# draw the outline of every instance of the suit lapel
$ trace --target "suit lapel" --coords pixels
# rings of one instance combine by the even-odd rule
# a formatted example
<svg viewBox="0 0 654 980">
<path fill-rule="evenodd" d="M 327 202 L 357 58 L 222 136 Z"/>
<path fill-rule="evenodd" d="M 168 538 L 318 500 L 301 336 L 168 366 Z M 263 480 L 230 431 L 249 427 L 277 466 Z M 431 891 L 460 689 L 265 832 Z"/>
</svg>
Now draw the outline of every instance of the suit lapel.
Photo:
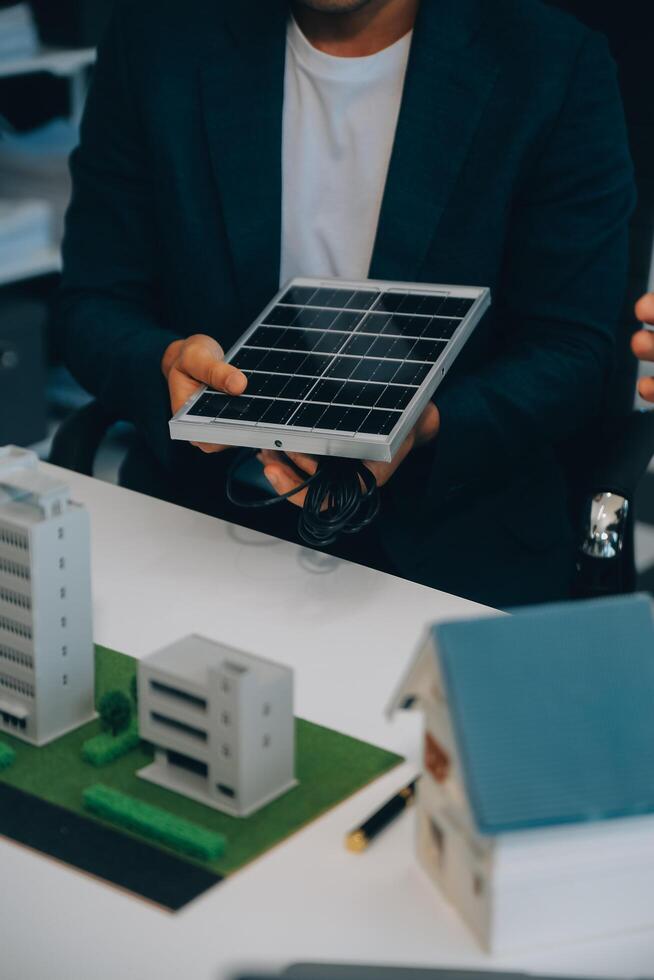
<svg viewBox="0 0 654 980">
<path fill-rule="evenodd" d="M 480 0 L 422 0 L 407 71 L 404 92 L 382 206 L 370 272 L 372 278 L 419 281 L 422 266 L 490 96 L 498 71 L 492 59 L 476 39 L 483 17 Z"/>
<path fill-rule="evenodd" d="M 238 291 L 246 319 L 251 319 L 269 300 L 278 287 L 280 256 L 282 176 L 281 161 L 283 92 L 287 5 L 286 0 L 239 0 L 226 8 L 226 21 L 211 40 L 211 49 L 202 73 L 203 109 L 211 161 L 218 186 L 225 224 L 231 248 Z"/>
</svg>

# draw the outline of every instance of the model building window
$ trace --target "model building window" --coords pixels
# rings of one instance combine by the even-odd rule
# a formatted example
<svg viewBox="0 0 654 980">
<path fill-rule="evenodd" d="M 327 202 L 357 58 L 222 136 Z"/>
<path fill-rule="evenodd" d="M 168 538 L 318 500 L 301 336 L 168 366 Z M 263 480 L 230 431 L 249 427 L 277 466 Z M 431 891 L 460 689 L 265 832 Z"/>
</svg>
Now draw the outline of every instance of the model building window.
<svg viewBox="0 0 654 980">
<path fill-rule="evenodd" d="M 63 645 L 61 648 L 62 657 L 63 656 L 67 656 L 68 650 L 67 645 Z"/>
<path fill-rule="evenodd" d="M 269 734 L 263 735 L 262 744 L 265 749 L 271 745 L 271 738 Z"/>
<path fill-rule="evenodd" d="M 65 617 L 61 617 L 60 623 L 62 628 L 65 628 L 67 625 L 67 618 L 64 616 Z"/>
<path fill-rule="evenodd" d="M 450 765 L 450 761 L 449 756 L 430 733 L 426 733 L 425 738 L 425 767 L 431 774 L 437 782 L 444 782 L 448 776 Z"/>
<path fill-rule="evenodd" d="M 204 762 L 195 759 L 173 750 L 167 750 L 167 759 L 170 764 L 174 765 L 206 778 L 208 775 L 208 766 Z"/>
<path fill-rule="evenodd" d="M 60 590 L 60 598 L 63 599 L 66 597 L 66 589 L 65 587 L 61 587 Z"/>
<path fill-rule="evenodd" d="M 269 716 L 271 712 L 271 706 L 269 702 L 265 702 L 262 707 L 262 712 L 264 716 Z"/>
<path fill-rule="evenodd" d="M 228 744 L 223 744 L 221 748 L 222 754 L 225 758 L 229 758 L 231 756 L 231 752 L 230 747 Z"/>
<path fill-rule="evenodd" d="M 63 539 L 64 535 L 64 529 L 63 527 L 59 527 L 58 530 L 58 539 Z"/>
<path fill-rule="evenodd" d="M 176 699 L 200 709 L 207 710 L 207 702 L 205 699 L 180 689 L 153 679 L 151 679 L 150 684 L 151 690 L 156 693 L 162 695 Z"/>
<path fill-rule="evenodd" d="M 221 719 L 222 723 L 226 726 L 230 724 L 230 717 L 229 713 L 225 711 L 221 715 Z"/>
<path fill-rule="evenodd" d="M 151 721 L 176 730 L 193 738 L 206 742 L 208 737 L 206 731 L 194 727 L 176 719 L 163 715 L 158 712 L 150 712 Z"/>
<path fill-rule="evenodd" d="M 69 675 L 65 674 L 62 676 L 62 680 L 63 686 L 67 686 L 68 682 L 68 676 Z"/>
<path fill-rule="evenodd" d="M 59 560 L 59 569 L 64 569 L 65 567 L 65 561 L 64 557 L 60 557 Z"/>
</svg>

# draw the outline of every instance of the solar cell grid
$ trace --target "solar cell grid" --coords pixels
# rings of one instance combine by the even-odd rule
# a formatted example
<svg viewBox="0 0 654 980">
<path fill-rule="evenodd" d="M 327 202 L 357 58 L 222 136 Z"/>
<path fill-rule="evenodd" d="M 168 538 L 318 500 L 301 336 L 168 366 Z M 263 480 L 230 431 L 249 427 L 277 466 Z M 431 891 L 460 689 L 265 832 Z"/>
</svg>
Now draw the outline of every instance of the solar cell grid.
<svg viewBox="0 0 654 980">
<path fill-rule="evenodd" d="M 291 284 L 251 328 L 229 358 L 233 364 L 245 372 L 248 384 L 244 395 L 233 397 L 206 390 L 184 414 L 196 421 L 244 426 L 345 435 L 390 436 L 420 391 L 424 393 L 410 417 L 425 403 L 424 384 L 476 299 L 454 294 L 449 287 L 423 291 L 418 288 L 399 288 L 397 284 L 328 284 L 304 279 Z M 249 445 L 273 445 L 271 434 L 266 443 L 251 441 Z"/>
</svg>

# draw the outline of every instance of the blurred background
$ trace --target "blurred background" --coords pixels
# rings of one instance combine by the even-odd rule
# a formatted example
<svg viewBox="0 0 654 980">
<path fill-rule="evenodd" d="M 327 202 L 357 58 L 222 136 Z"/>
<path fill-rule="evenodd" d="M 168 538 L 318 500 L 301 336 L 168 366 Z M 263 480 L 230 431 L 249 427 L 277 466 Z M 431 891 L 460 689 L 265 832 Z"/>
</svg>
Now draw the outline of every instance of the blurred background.
<svg viewBox="0 0 654 980">
<path fill-rule="evenodd" d="M 0 0 L 0 445 L 10 442 L 35 448 L 46 459 L 52 439 L 61 421 L 89 400 L 62 365 L 51 326 L 51 307 L 58 283 L 64 214 L 70 192 L 67 158 L 78 140 L 79 124 L 95 57 L 95 50 L 116 0 Z M 654 39 L 644 38 L 638 3 L 609 0 L 554 0 L 554 5 L 562 7 L 607 35 L 619 68 L 640 197 L 632 225 L 631 274 L 623 321 L 624 336 L 635 328 L 632 311 L 635 299 L 654 283 L 654 88 L 645 51 Z M 650 466 L 637 497 L 636 555 L 641 587 L 654 592 L 654 467 Z M 127 425 L 114 425 L 96 458 L 94 475 L 114 482 L 130 433 Z"/>
</svg>

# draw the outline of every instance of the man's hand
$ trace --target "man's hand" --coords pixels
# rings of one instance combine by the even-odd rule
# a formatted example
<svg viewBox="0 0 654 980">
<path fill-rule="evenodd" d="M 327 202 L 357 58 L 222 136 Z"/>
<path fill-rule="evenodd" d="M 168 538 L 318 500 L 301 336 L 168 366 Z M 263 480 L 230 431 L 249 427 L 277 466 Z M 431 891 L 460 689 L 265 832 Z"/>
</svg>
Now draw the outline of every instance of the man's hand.
<svg viewBox="0 0 654 980">
<path fill-rule="evenodd" d="M 640 360 L 649 361 L 654 361 L 654 332 L 644 329 L 635 333 L 632 339 L 632 349 L 634 353 Z M 637 318 L 643 323 L 654 327 L 654 293 L 648 293 L 640 299 L 635 308 Z M 646 400 L 654 402 L 654 377 L 644 377 L 639 380 L 638 385 L 639 394 Z"/>
<path fill-rule="evenodd" d="M 366 461 L 365 464 L 375 477 L 378 486 L 383 486 L 391 477 L 401 463 L 413 449 L 424 444 L 437 436 L 440 424 L 439 411 L 431 401 L 391 462 Z M 269 450 L 264 450 L 257 456 L 264 467 L 264 475 L 278 493 L 283 494 L 291 491 L 304 481 L 287 462 L 285 455 Z M 286 456 L 291 459 L 297 468 L 308 476 L 316 472 L 317 464 L 315 458 L 302 454 L 289 452 Z M 304 505 L 307 490 L 305 489 L 290 497 L 291 502 L 300 507 Z"/>
<path fill-rule="evenodd" d="M 213 338 L 205 335 L 194 335 L 184 340 L 177 340 L 170 344 L 164 354 L 161 364 L 162 371 L 168 383 L 172 412 L 177 412 L 202 383 L 209 385 L 212 389 L 232 395 L 242 394 L 247 384 L 246 376 L 234 366 L 225 363 L 223 350 Z M 206 453 L 215 453 L 223 450 L 226 446 L 203 443 L 192 444 Z"/>
</svg>

